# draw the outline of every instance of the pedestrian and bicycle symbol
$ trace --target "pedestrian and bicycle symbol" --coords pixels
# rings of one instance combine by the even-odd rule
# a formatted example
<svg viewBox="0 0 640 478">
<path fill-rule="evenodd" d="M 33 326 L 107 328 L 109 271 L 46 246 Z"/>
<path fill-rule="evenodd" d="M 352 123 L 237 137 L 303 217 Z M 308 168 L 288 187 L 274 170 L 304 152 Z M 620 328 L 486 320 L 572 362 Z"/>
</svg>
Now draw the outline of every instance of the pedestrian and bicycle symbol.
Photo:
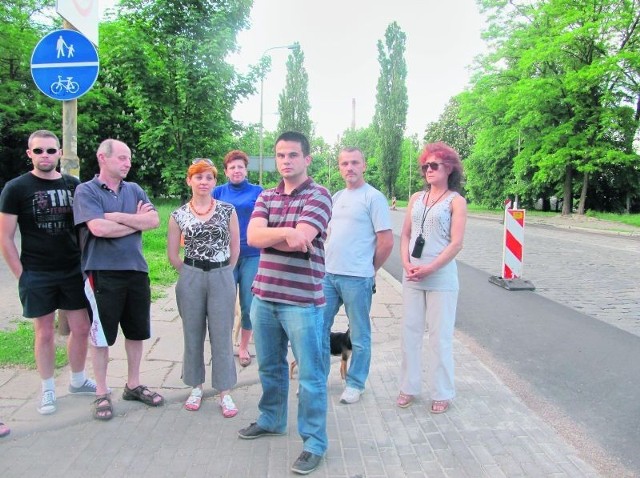
<svg viewBox="0 0 640 478">
<path fill-rule="evenodd" d="M 97 78 L 99 69 L 98 55 L 94 45 L 83 35 L 73 30 L 56 30 L 42 38 L 33 51 L 31 62 L 31 70 L 34 81 L 39 90 L 49 97 L 58 100 L 71 100 L 81 96 L 91 89 Z"/>
</svg>

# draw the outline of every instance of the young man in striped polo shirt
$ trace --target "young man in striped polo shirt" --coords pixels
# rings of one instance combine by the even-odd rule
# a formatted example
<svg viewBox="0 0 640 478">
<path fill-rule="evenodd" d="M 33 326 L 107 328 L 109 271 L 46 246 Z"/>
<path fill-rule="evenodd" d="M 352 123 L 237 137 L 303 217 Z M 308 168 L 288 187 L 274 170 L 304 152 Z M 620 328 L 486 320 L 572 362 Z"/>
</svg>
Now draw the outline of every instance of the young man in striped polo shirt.
<svg viewBox="0 0 640 478">
<path fill-rule="evenodd" d="M 256 422 L 238 432 L 241 439 L 252 439 L 268 435 L 280 435 L 286 432 L 287 422 L 288 380 L 287 351 L 289 341 L 299 367 L 298 431 L 303 440 L 303 451 L 292 466 L 292 471 L 301 474 L 308 474 L 317 467 L 326 451 L 328 443 L 326 429 L 327 394 L 323 363 L 322 341 L 324 296 L 322 284 L 324 275 L 324 243 L 332 206 L 330 193 L 307 176 L 307 169 L 311 161 L 309 142 L 305 136 L 296 132 L 285 132 L 278 137 L 275 148 L 277 168 L 283 179 L 276 188 L 264 191 L 258 198 L 248 227 L 247 238 L 250 246 L 261 248 L 259 268 L 253 286 L 254 299 L 251 308 L 251 318 L 263 392 L 258 406 L 260 415 Z"/>
</svg>

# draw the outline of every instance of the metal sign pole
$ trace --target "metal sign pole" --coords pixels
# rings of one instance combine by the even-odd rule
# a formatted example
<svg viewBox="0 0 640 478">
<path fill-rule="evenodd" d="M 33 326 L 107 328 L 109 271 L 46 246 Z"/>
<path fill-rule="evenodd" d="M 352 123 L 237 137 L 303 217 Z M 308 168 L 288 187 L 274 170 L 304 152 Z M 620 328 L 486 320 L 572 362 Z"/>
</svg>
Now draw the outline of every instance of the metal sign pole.
<svg viewBox="0 0 640 478">
<path fill-rule="evenodd" d="M 79 159 L 77 155 L 77 99 L 68 100 L 62 101 L 62 145 L 63 153 L 60 162 L 60 173 L 71 175 L 79 178 Z M 69 335 L 70 331 L 65 311 L 58 310 L 57 314 L 59 334 L 65 336 Z M 63 20 L 63 29 L 75 30 L 67 20 Z"/>
</svg>

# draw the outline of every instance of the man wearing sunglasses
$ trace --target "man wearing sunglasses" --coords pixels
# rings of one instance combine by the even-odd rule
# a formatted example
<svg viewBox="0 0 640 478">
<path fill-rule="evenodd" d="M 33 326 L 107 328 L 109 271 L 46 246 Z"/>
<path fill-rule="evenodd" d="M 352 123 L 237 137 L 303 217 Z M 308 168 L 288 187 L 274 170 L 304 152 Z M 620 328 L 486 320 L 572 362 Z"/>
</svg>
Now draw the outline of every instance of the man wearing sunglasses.
<svg viewBox="0 0 640 478">
<path fill-rule="evenodd" d="M 87 314 L 80 264 L 80 254 L 73 222 L 73 197 L 79 181 L 74 177 L 62 174 L 56 170 L 61 154 L 59 140 L 53 132 L 39 129 L 29 137 L 27 154 L 33 165 L 33 170 L 7 182 L 0 196 L 0 248 L 7 264 L 18 280 L 19 294 L 25 317 L 34 319 L 35 342 L 34 352 L 37 369 L 42 381 L 42 396 L 38 411 L 42 414 L 50 414 L 56 411 L 56 401 L 54 377 L 55 345 L 54 319 L 57 308 L 66 311 L 70 332 L 67 344 L 67 349 L 71 370 L 70 393 L 94 395 L 96 391 L 96 383 L 85 376 L 85 365 L 90 324 Z M 21 248 L 20 254 L 14 241 L 17 226 L 20 230 Z"/>
</svg>

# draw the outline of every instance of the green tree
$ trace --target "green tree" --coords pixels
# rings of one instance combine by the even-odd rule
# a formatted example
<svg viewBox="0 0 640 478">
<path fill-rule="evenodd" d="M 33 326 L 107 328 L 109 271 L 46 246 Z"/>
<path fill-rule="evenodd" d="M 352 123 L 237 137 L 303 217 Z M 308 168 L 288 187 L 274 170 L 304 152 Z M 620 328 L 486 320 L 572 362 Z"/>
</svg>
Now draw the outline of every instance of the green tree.
<svg viewBox="0 0 640 478">
<path fill-rule="evenodd" d="M 59 26 L 60 22 L 55 16 L 51 8 L 51 2 L 44 0 L 6 0 L 0 3 L 0 78 L 0 154 L 0 187 L 9 180 L 29 170 L 30 166 L 25 153 L 28 136 L 36 129 L 48 129 L 61 136 L 61 103 L 47 97 L 37 89 L 31 76 L 30 67 L 31 54 L 38 41 L 51 29 L 51 25 Z"/>
<path fill-rule="evenodd" d="M 378 50 L 378 59 L 380 66 L 380 74 L 377 85 L 376 105 L 373 123 L 378 137 L 381 179 L 383 184 L 383 190 L 389 197 L 395 194 L 395 185 L 401 161 L 401 147 L 405 128 L 408 105 L 408 98 L 406 84 L 407 69 L 404 57 L 406 36 L 397 23 L 393 22 L 386 29 L 384 42 L 379 40 L 377 44 Z"/>
<path fill-rule="evenodd" d="M 204 156 L 218 157 L 223 155 L 233 141 L 233 134 L 237 127 L 231 117 L 232 110 L 238 100 L 253 91 L 252 81 L 256 78 L 255 72 L 247 78 L 238 75 L 225 59 L 236 47 L 236 33 L 246 27 L 251 4 L 251 0 L 237 0 L 221 2 L 217 0 L 195 0 L 188 2 L 176 2 L 169 0 L 122 0 L 120 13 L 108 39 L 108 54 L 103 68 L 115 81 L 104 86 L 123 96 L 126 106 L 132 112 L 136 131 L 139 135 L 135 158 L 138 178 L 145 184 L 153 185 L 157 191 L 172 194 L 185 194 L 184 178 L 186 169 L 193 157 Z"/>
<path fill-rule="evenodd" d="M 424 178 L 418 165 L 417 159 L 421 151 L 419 145 L 417 135 L 413 135 L 412 137 L 403 139 L 402 146 L 402 159 L 396 186 L 395 196 L 399 199 L 409 199 L 413 193 L 424 188 L 425 186 Z"/>
<path fill-rule="evenodd" d="M 288 57 L 286 66 L 287 66 L 286 84 L 279 97 L 278 108 L 279 116 L 278 131 L 282 132 L 287 131 L 296 131 L 305 134 L 308 138 L 312 138 L 312 124 L 309 116 L 310 110 L 310 104 L 308 94 L 308 75 L 304 66 L 304 54 L 300 47 L 299 43 L 296 42 L 294 47 Z"/>
<path fill-rule="evenodd" d="M 459 101 L 456 97 L 452 97 L 447 104 L 436 122 L 429 123 L 425 129 L 424 142 L 427 143 L 442 141 L 448 144 L 455 149 L 463 160 L 470 155 L 474 142 L 474 138 L 470 131 L 470 125 L 462 122 L 460 115 L 460 105 Z"/>
<path fill-rule="evenodd" d="M 472 129 L 477 140 L 467 167 L 469 189 L 488 203 L 488 194 L 499 192 L 525 195 L 531 203 L 540 195 L 556 192 L 563 197 L 563 213 L 571 213 L 573 196 L 580 194 L 578 212 L 583 213 L 589 204 L 590 177 L 599 177 L 616 164 L 624 167 L 616 169 L 632 172 L 629 168 L 639 158 L 630 145 L 638 129 L 638 99 L 640 95 L 640 60 L 639 43 L 640 13 L 634 3 L 610 0 L 584 1 L 562 0 L 505 2 L 498 0 L 482 0 L 481 4 L 490 17 L 487 38 L 491 40 L 495 50 L 484 58 L 471 95 L 461 95 L 462 117 L 476 119 Z M 629 191 L 618 190 L 622 197 Z"/>
</svg>

